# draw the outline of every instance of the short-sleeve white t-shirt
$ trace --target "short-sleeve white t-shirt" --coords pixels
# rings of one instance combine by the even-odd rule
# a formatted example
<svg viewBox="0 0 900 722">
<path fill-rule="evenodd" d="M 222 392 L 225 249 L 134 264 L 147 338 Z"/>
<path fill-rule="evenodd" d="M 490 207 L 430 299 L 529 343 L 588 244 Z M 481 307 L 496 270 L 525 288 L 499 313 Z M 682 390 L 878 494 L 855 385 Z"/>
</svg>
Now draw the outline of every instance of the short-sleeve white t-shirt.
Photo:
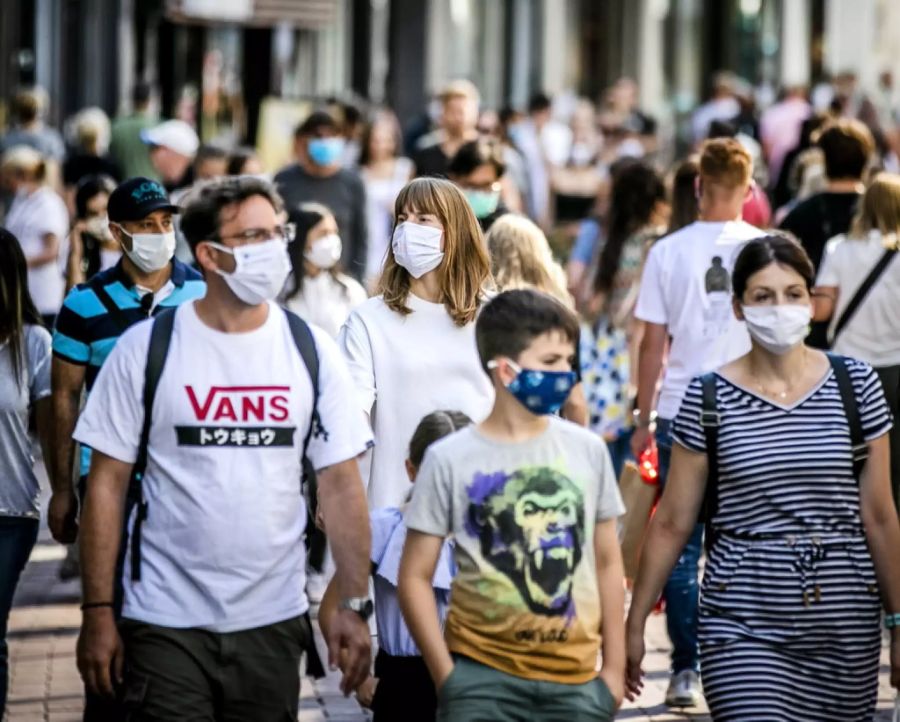
<svg viewBox="0 0 900 722">
<path fill-rule="evenodd" d="M 131 554 L 126 556 L 123 617 L 173 628 L 196 627 L 225 633 L 264 626 L 302 614 L 309 608 L 305 593 L 305 551 L 303 536 L 307 512 L 301 490 L 301 455 L 312 412 L 312 381 L 292 338 L 284 311 L 270 303 L 268 318 L 259 329 L 241 334 L 222 333 L 203 324 L 191 302 L 177 309 L 172 340 L 155 399 L 143 491 L 149 510 L 142 529 L 140 581 L 131 580 Z M 136 461 L 143 417 L 142 390 L 152 324 L 144 321 L 122 335 L 100 372 L 74 435 L 79 442 L 123 462 Z M 317 470 L 356 457 L 371 444 L 371 435 L 355 397 L 354 386 L 336 345 L 324 332 L 313 328 L 319 360 L 319 412 L 324 433 L 312 437 L 307 455 Z"/>
<path fill-rule="evenodd" d="M 839 288 L 838 300 L 829 326 L 829 339 L 834 341 L 833 350 L 837 353 L 859 359 L 877 367 L 900 365 L 900 259 L 895 258 L 889 263 L 836 339 L 834 333 L 837 322 L 863 282 L 885 252 L 882 236 L 878 231 L 873 231 L 866 238 L 858 239 L 840 235 L 828 242 L 816 285 Z"/>
<path fill-rule="evenodd" d="M 658 241 L 651 249 L 644 269 L 635 315 L 639 320 L 667 326 L 671 343 L 657 411 L 661 418 L 672 419 L 677 413 L 686 388 L 694 376 L 716 369 L 749 351 L 750 341 L 744 324 L 735 318 L 732 308 L 731 272 L 738 253 L 747 241 L 765 235 L 764 231 L 742 221 L 718 222 L 698 221 Z"/>
<path fill-rule="evenodd" d="M 42 187 L 30 194 L 21 193 L 16 196 L 5 219 L 5 227 L 18 238 L 27 259 L 44 252 L 44 236 L 55 235 L 60 245 L 60 257 L 68 234 L 69 226 L 68 212 L 62 198 L 49 187 Z M 65 288 L 63 275 L 64 267 L 58 260 L 28 269 L 29 290 L 40 314 L 56 314 L 62 305 Z"/>
</svg>

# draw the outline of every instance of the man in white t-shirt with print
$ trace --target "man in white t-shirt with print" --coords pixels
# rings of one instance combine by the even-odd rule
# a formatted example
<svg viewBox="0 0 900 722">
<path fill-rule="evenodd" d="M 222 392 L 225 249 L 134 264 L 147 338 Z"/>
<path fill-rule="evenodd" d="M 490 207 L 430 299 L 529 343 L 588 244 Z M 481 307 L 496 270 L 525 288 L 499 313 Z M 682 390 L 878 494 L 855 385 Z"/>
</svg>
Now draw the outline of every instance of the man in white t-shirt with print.
<svg viewBox="0 0 900 722">
<path fill-rule="evenodd" d="M 698 184 L 699 220 L 657 242 L 651 249 L 642 276 L 636 315 L 645 325 L 639 353 L 635 426 L 631 446 L 636 458 L 654 442 L 658 447 L 660 482 L 665 485 L 672 445 L 670 427 L 689 382 L 696 375 L 716 369 L 749 351 L 750 343 L 746 328 L 733 315 L 730 273 L 737 254 L 746 241 L 766 234 L 761 230 L 740 220 L 752 175 L 752 161 L 746 150 L 736 140 L 725 138 L 708 141 L 702 147 Z M 699 523 L 665 588 L 668 630 L 673 645 L 672 674 L 665 702 L 671 706 L 694 706 L 701 700 L 697 638 L 698 563 L 702 541 L 702 527 Z M 656 388 L 662 368 L 668 342 L 670 349 L 656 409 Z"/>
<path fill-rule="evenodd" d="M 240 176 L 212 182 L 195 191 L 182 215 L 182 228 L 208 283 L 207 297 L 177 308 L 171 342 L 155 396 L 142 491 L 147 510 L 140 531 L 140 579 L 133 579 L 135 513 L 130 516 L 123 577 L 122 619 L 117 628 L 112 605 L 127 486 L 137 456 L 143 418 L 142 394 L 152 323 L 140 323 L 123 334 L 101 371 L 75 432 L 75 439 L 94 448 L 81 531 L 84 613 L 78 648 L 78 664 L 89 690 L 119 697 L 137 720 L 225 719 L 268 720 L 297 719 L 300 655 L 311 639 L 305 592 L 304 501 L 301 491 L 301 457 L 314 406 L 311 377 L 293 339 L 285 312 L 271 301 L 281 289 L 289 269 L 282 201 L 268 181 Z M 317 471 L 320 503 L 336 565 L 342 609 L 328 641 L 330 661 L 342 667 L 344 692 L 354 689 L 368 674 L 370 657 L 368 567 L 370 537 L 366 502 L 355 459 L 371 444 L 371 436 L 354 397 L 354 387 L 336 345 L 324 332 L 312 329 L 319 362 L 318 424 L 307 453 Z"/>
</svg>

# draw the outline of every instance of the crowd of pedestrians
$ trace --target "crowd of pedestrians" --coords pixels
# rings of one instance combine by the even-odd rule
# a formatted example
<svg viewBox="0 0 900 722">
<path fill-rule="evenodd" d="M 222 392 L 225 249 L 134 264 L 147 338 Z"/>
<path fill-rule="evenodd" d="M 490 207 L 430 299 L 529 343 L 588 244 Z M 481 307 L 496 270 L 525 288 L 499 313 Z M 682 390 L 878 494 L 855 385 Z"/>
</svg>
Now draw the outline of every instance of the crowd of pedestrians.
<svg viewBox="0 0 900 722">
<path fill-rule="evenodd" d="M 390 109 L 316 108 L 295 128 L 293 154 L 279 169 L 265 169 L 253 149 L 205 145 L 185 120 L 154 118 L 148 86 L 135 87 L 132 113 L 111 121 L 96 107 L 79 112 L 63 137 L 44 123 L 47 97 L 33 89 L 15 99 L 14 127 L 1 137 L 0 335 L 0 710 L 6 704 L 6 624 L 17 580 L 35 543 L 41 509 L 31 445 L 38 439 L 52 488 L 47 517 L 54 539 L 73 546 L 66 567 L 80 568 L 83 618 L 77 656 L 86 691 L 85 720 L 296 719 L 302 657 L 311 676 L 324 674 L 309 615 L 317 603 L 330 666 L 342 670 L 341 688 L 384 720 L 612 719 L 623 699 L 641 695 L 645 620 L 662 599 L 673 650 L 665 703 L 676 708 L 707 702 L 714 720 L 871 720 L 875 710 L 883 626 L 890 630 L 891 684 L 900 688 L 900 435 L 893 421 L 900 404 L 900 184 L 897 127 L 845 76 L 812 94 L 793 86 L 760 114 L 746 85 L 723 72 L 691 119 L 689 148 L 676 163 L 630 79 L 619 80 L 598 103 L 536 94 L 523 109 L 484 109 L 476 86 L 456 80 L 436 94 L 434 118 L 398 119 Z M 637 576 L 626 581 L 618 534 L 625 507 L 619 485 L 636 467 L 660 492 L 656 513 L 647 520 Z"/>
</svg>

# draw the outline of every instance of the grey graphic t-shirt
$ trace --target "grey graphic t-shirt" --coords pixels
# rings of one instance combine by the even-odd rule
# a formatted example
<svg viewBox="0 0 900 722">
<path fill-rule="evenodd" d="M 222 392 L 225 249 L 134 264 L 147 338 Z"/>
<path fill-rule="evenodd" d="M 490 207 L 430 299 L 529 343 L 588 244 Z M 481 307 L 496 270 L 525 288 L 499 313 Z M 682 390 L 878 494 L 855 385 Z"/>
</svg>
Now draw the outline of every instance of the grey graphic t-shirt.
<svg viewBox="0 0 900 722">
<path fill-rule="evenodd" d="M 578 426 L 550 416 L 548 429 L 539 437 L 518 444 L 492 441 L 471 426 L 430 447 L 418 475 L 405 521 L 410 529 L 438 536 L 454 536 L 458 574 L 454 580 L 445 631 L 450 650 L 510 674 L 531 679 L 576 683 L 594 678 L 600 641 L 601 615 L 594 550 L 595 523 L 620 516 L 624 510 L 606 446 L 599 437 Z"/>
</svg>

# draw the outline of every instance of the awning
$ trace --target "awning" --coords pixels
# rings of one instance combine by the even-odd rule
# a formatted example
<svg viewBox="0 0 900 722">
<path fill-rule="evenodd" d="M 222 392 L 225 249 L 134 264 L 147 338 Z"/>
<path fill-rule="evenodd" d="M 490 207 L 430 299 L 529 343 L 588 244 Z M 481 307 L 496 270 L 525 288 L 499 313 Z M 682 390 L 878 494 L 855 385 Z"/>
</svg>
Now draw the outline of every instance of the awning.
<svg viewBox="0 0 900 722">
<path fill-rule="evenodd" d="M 316 28 L 333 24 L 338 18 L 340 0 L 166 0 L 166 17 L 173 22 L 204 24 L 236 24 L 252 26 L 268 26 L 287 24 L 299 27 Z"/>
</svg>

